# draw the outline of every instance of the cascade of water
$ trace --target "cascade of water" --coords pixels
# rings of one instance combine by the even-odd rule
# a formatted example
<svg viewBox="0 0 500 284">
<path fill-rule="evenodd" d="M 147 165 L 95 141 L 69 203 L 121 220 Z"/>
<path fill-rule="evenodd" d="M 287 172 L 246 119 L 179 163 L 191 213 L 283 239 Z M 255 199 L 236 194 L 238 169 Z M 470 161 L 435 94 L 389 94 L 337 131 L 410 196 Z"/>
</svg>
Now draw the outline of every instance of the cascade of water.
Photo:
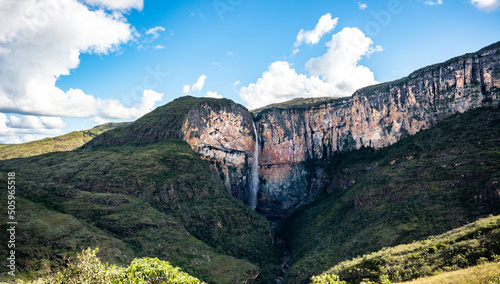
<svg viewBox="0 0 500 284">
<path fill-rule="evenodd" d="M 251 170 L 250 186 L 249 195 L 249 206 L 253 209 L 255 209 L 257 205 L 257 196 L 259 185 L 258 167 L 259 147 L 259 139 L 255 124 L 256 123 L 253 123 L 253 127 L 255 135 L 255 146 L 253 160 Z"/>
</svg>

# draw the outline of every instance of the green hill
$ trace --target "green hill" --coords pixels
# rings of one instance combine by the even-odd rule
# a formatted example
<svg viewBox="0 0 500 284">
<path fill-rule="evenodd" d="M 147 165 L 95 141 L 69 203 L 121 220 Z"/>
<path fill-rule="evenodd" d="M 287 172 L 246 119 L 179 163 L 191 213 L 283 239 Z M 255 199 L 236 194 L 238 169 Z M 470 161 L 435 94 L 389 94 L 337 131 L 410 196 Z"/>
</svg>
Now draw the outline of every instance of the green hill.
<svg viewBox="0 0 500 284">
<path fill-rule="evenodd" d="M 392 282 L 402 282 L 448 272 L 455 271 L 454 275 L 465 273 L 459 270 L 494 261 L 500 261 L 500 216 L 492 216 L 450 231 L 438 236 L 429 237 L 428 239 L 408 244 L 383 249 L 374 253 L 358 257 L 352 260 L 341 262 L 315 278 L 314 284 L 327 283 L 324 279 L 333 274 L 339 276 L 340 280 L 349 283 L 359 283 L 363 281 L 373 281 L 378 282 L 383 279 L 387 279 Z M 487 265 L 491 270 L 496 269 L 496 274 L 487 277 L 500 276 L 500 265 L 496 263 Z M 446 274 L 439 276 L 440 279 L 447 279 Z"/>
<path fill-rule="evenodd" d="M 131 124 L 127 122 L 128 123 L 109 123 L 98 126 L 88 130 L 80 131 L 75 131 L 61 136 L 50 138 L 19 144 L 0 144 L 0 160 L 3 160 L 15 158 L 22 158 L 35 156 L 47 153 L 73 150 L 81 146 L 95 137 L 106 131 L 119 127 L 121 127 Z"/>
<path fill-rule="evenodd" d="M 482 216 L 500 212 L 499 192 L 500 186 L 500 112 L 498 108 L 484 108 L 453 116 L 430 129 L 419 133 L 382 150 L 365 149 L 337 155 L 330 160 L 315 166 L 324 168 L 331 178 L 330 183 L 324 194 L 311 203 L 300 208 L 282 224 L 278 234 L 287 240 L 292 252 L 287 283 L 307 283 L 312 275 L 316 275 L 344 260 L 398 244 L 409 243 L 462 226 Z"/>
<path fill-rule="evenodd" d="M 273 276 L 279 260 L 273 245 L 273 234 L 266 219 L 232 196 L 223 186 L 218 175 L 212 172 L 209 161 L 204 160 L 184 141 L 173 137 L 154 143 L 138 143 L 139 136 L 129 136 L 131 143 L 86 146 L 72 151 L 51 153 L 27 158 L 0 161 L 0 187 L 6 188 L 8 172 L 16 172 L 16 216 L 18 223 L 17 250 L 19 274 L 28 279 L 45 275 L 51 271 L 57 271 L 68 257 L 87 247 L 100 247 L 99 258 L 114 264 L 126 264 L 136 257 L 157 257 L 208 283 L 233 283 L 246 282 L 259 276 L 257 281 L 267 283 Z M 175 124 L 176 115 L 181 116 L 190 107 L 186 104 L 184 109 L 164 107 L 160 108 L 130 125 L 109 131 L 95 139 L 101 143 L 110 137 L 125 137 L 120 135 L 134 133 L 136 127 L 153 123 L 156 129 L 168 132 L 169 128 L 158 127 L 162 116 Z M 6 194 L 0 197 L 2 217 L 6 219 Z M 0 279 L 9 280 L 3 264 Z M 2 234 L 2 242 L 6 242 L 7 235 Z M 1 224 L 0 229 L 6 231 L 6 224 Z M 155 115 L 160 121 L 151 122 Z"/>
</svg>

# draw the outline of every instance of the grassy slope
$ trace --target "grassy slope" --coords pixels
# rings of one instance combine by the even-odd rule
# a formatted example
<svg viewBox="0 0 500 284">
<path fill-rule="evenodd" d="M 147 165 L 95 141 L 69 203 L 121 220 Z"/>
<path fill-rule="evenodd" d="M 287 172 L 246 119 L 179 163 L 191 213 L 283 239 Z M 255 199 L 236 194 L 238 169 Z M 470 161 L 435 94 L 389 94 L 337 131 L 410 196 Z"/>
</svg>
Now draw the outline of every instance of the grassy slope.
<svg viewBox="0 0 500 284">
<path fill-rule="evenodd" d="M 185 97 L 159 108 L 130 125 L 109 131 L 92 140 L 89 145 L 71 152 L 52 153 L 29 158 L 0 161 L 1 182 L 5 182 L 6 171 L 16 171 L 19 188 L 18 196 L 48 209 L 50 213 L 62 213 L 75 218 L 90 230 L 95 228 L 126 245 L 121 252 L 129 258 L 133 256 L 157 256 L 170 262 L 202 280 L 214 283 L 231 283 L 255 277 L 260 269 L 262 282 L 272 278 L 274 262 L 279 261 L 272 246 L 273 237 L 267 220 L 233 197 L 225 190 L 217 176 L 211 170 L 209 162 L 204 160 L 183 141 L 176 138 L 186 112 L 198 103 L 207 102 L 216 106 L 235 104 L 227 100 L 208 100 Z M 45 254 L 36 255 L 37 259 L 52 259 L 54 264 L 61 261 L 61 254 L 52 248 Z M 47 242 L 46 238 L 42 238 L 26 251 L 33 251 Z M 120 262 L 120 258 L 110 257 L 109 261 Z M 69 235 L 73 243 L 79 242 Z M 62 251 L 71 249 L 63 246 Z M 101 251 L 115 247 L 109 246 Z"/>
<path fill-rule="evenodd" d="M 49 154 L 25 159 L 16 159 L 0 162 L 1 182 L 6 183 L 6 171 L 15 171 L 18 184 L 17 196 L 21 198 L 18 208 L 20 227 L 25 232 L 20 239 L 20 266 L 31 270 L 56 265 L 62 261 L 62 257 L 81 246 L 99 246 L 107 261 L 121 263 L 130 261 L 133 257 L 156 256 L 169 261 L 205 281 L 216 283 L 230 283 L 256 275 L 258 268 L 249 261 L 235 259 L 245 257 L 254 262 L 269 258 L 271 242 L 271 233 L 266 220 L 232 197 L 211 178 L 208 162 L 200 159 L 197 153 L 193 152 L 185 142 L 175 140 L 145 147 L 114 147 L 103 150 L 82 150 Z"/>
<path fill-rule="evenodd" d="M 464 275 L 465 271 L 460 271 L 461 268 L 467 268 L 493 261 L 500 261 L 500 216 L 491 216 L 445 233 L 441 235 L 428 238 L 428 239 L 408 244 L 383 249 L 374 253 L 343 262 L 333 267 L 323 274 L 335 274 L 348 283 L 359 283 L 364 280 L 378 281 L 384 274 L 391 282 L 401 282 L 451 271 L 455 271 L 454 276 L 444 274 L 438 278 L 443 279 Z M 492 266 L 497 267 L 497 275 L 500 275 L 500 266 L 496 263 Z M 424 281 L 419 283 L 430 283 Z"/>
<path fill-rule="evenodd" d="M 443 273 L 433 276 L 422 278 L 412 281 L 404 283 L 413 284 L 485 284 L 483 283 L 492 284 L 496 284 L 500 283 L 500 262 L 492 262 L 483 264 L 473 267 L 456 271 Z"/>
<path fill-rule="evenodd" d="M 500 175 L 500 110 L 491 108 L 473 110 L 462 115 L 456 115 L 430 129 L 419 133 L 385 149 L 377 151 L 366 149 L 336 156 L 328 163 L 326 170 L 332 178 L 331 184 L 326 193 L 315 202 L 298 209 L 282 226 L 280 234 L 287 239 L 293 253 L 288 277 L 289 283 L 306 283 L 310 277 L 344 260 L 389 246 L 411 242 L 461 226 L 481 216 L 500 211 L 498 198 Z"/>
<path fill-rule="evenodd" d="M 259 108 L 251 110 L 252 113 L 257 114 L 265 110 L 276 108 L 274 109 L 287 109 L 304 108 L 308 108 L 328 102 L 340 99 L 337 97 L 316 97 L 314 98 L 297 98 L 283 102 L 279 103 L 272 104 Z"/>
<path fill-rule="evenodd" d="M 199 98 L 188 96 L 178 98 L 171 102 L 163 106 L 159 107 L 153 111 L 145 115 L 127 127 L 118 128 L 103 134 L 89 142 L 83 147 L 99 147 L 119 145 L 137 145 L 161 141 L 167 138 L 183 138 L 181 131 L 184 122 L 189 111 L 193 108 L 203 104 L 207 104 L 215 110 L 225 107 L 229 109 L 234 108 L 243 107 L 227 99 Z"/>
<path fill-rule="evenodd" d="M 30 157 L 52 152 L 69 151 L 76 149 L 100 134 L 111 129 L 128 125 L 130 123 L 106 123 L 108 124 L 101 125 L 85 131 L 75 131 L 61 136 L 34 141 L 26 143 L 5 145 L 0 144 L 0 160 Z"/>
</svg>

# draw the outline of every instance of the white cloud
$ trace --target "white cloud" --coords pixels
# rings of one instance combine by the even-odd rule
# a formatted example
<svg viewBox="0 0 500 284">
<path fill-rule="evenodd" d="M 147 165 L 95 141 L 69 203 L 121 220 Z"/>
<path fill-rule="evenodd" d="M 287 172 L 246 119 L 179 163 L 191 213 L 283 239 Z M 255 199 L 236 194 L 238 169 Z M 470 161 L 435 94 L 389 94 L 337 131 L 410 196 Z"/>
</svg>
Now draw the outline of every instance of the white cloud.
<svg viewBox="0 0 500 284">
<path fill-rule="evenodd" d="M 233 86 L 238 86 L 241 82 L 239 80 L 235 82 L 234 81 Z"/>
<path fill-rule="evenodd" d="M 322 16 L 313 30 L 309 31 L 300 30 L 296 38 L 295 46 L 297 47 L 303 43 L 309 44 L 310 45 L 317 44 L 323 35 L 329 32 L 334 29 L 338 22 L 338 18 L 332 19 L 331 15 L 332 14 L 328 13 Z"/>
<path fill-rule="evenodd" d="M 91 10 L 86 6 L 74 0 L 61 1 L 51 0 L 21 0 L 11 1 L 0 10 L 0 45 L 2 49 L 0 53 L 0 112 L 44 116 L 73 117 L 89 117 L 98 115 L 107 101 L 87 94 L 78 89 L 71 89 L 66 92 L 56 87 L 56 81 L 62 75 L 69 75 L 71 69 L 78 68 L 80 53 L 107 54 L 116 50 L 120 44 L 127 42 L 133 38 L 133 28 L 123 19 L 118 20 L 101 10 Z"/>
<path fill-rule="evenodd" d="M 211 64 L 217 67 L 221 68 L 222 66 L 222 64 L 218 62 L 212 62 Z"/>
<path fill-rule="evenodd" d="M 67 123 L 63 122 L 60 117 L 39 117 L 28 115 L 24 115 L 20 117 L 15 116 L 11 115 L 9 119 L 6 123 L 7 126 L 12 128 L 33 129 L 41 128 L 50 129 L 62 129 L 67 127 Z"/>
<path fill-rule="evenodd" d="M 338 33 L 333 35 L 331 40 L 325 44 L 329 48 L 323 56 L 310 59 L 305 65 L 310 74 L 299 74 L 291 68 L 288 62 L 281 61 L 273 62 L 256 82 L 241 88 L 239 93 L 241 98 L 247 105 L 251 109 L 300 97 L 346 96 L 350 96 L 356 90 L 362 87 L 376 83 L 373 73 L 366 67 L 358 64 L 363 56 L 367 57 L 374 52 L 383 50 L 380 46 L 373 47 L 373 41 L 368 38 L 358 28 L 345 28 Z"/>
<path fill-rule="evenodd" d="M 233 52 L 229 51 L 228 51 L 226 55 L 228 56 L 232 56 L 235 54 Z"/>
<path fill-rule="evenodd" d="M 91 120 L 92 121 L 98 125 L 100 125 L 110 122 L 106 119 L 104 119 L 100 117 L 95 117 L 91 118 Z"/>
<path fill-rule="evenodd" d="M 223 98 L 223 96 L 219 94 L 215 91 L 209 91 L 206 93 L 206 97 L 210 98 L 214 98 L 221 99 Z"/>
<path fill-rule="evenodd" d="M 184 85 L 183 88 L 183 93 L 186 94 L 190 94 L 195 91 L 201 91 L 202 87 L 203 88 L 205 81 L 205 79 L 208 77 L 204 75 L 201 75 L 198 79 L 196 83 L 191 86 L 189 85 Z"/>
<path fill-rule="evenodd" d="M 428 0 L 427 2 L 426 0 L 424 4 L 430 6 L 442 5 L 443 3 L 443 1 L 441 0 Z"/>
<path fill-rule="evenodd" d="M 10 143 L 8 144 L 22 143 L 40 139 L 55 135 L 62 134 L 62 129 L 67 127 L 67 124 L 58 117 L 40 117 L 25 115 L 20 117 L 12 115 L 8 117 L 4 114 L 0 112 L 0 143 Z"/>
<path fill-rule="evenodd" d="M 159 45 L 157 45 L 153 48 L 156 50 L 166 49 L 165 48 L 165 46 Z"/>
<path fill-rule="evenodd" d="M 284 61 L 275 61 L 268 68 L 256 82 L 251 84 L 247 87 L 242 87 L 239 94 L 243 101 L 247 103 L 248 108 L 253 109 L 274 103 L 283 102 L 298 97 L 308 97 L 331 96 L 336 95 L 335 90 L 332 86 L 315 76 L 309 76 L 302 74 L 297 74 L 295 70 L 290 68 L 289 63 Z"/>
<path fill-rule="evenodd" d="M 144 90 L 143 96 L 140 101 L 134 102 L 130 108 L 124 107 L 120 101 L 112 99 L 104 100 L 99 100 L 99 107 L 101 116 L 105 118 L 126 119 L 131 119 L 140 117 L 151 111 L 156 103 L 156 102 L 161 101 L 164 94 L 156 92 L 152 90 Z"/>
<path fill-rule="evenodd" d="M 156 26 L 155 28 L 150 28 L 150 29 L 146 31 L 146 35 L 152 35 L 153 37 L 152 41 L 153 40 L 157 39 L 160 35 L 159 33 L 165 31 L 165 28 L 164 28 L 160 26 Z"/>
<path fill-rule="evenodd" d="M 358 5 L 359 9 L 363 10 L 367 8 L 368 7 L 366 3 L 364 3 L 358 2 Z"/>
<path fill-rule="evenodd" d="M 85 3 L 93 6 L 102 7 L 106 9 L 113 10 L 127 10 L 134 9 L 141 10 L 143 9 L 144 1 L 142 0 L 83 0 Z"/>
<path fill-rule="evenodd" d="M 306 63 L 306 67 L 311 74 L 319 77 L 331 84 L 340 90 L 343 96 L 349 95 L 357 89 L 375 83 L 374 76 L 372 72 L 366 67 L 357 64 L 363 56 L 367 56 L 376 51 L 381 51 L 381 47 L 372 47 L 373 43 L 371 39 L 366 37 L 363 32 L 356 28 L 345 28 L 338 33 L 333 35 L 331 41 L 327 42 L 328 51 L 323 56 L 311 59 Z"/>
<path fill-rule="evenodd" d="M 477 8 L 488 12 L 493 11 L 499 8 L 500 6 L 500 0 L 471 0 L 471 4 L 475 6 Z"/>
</svg>

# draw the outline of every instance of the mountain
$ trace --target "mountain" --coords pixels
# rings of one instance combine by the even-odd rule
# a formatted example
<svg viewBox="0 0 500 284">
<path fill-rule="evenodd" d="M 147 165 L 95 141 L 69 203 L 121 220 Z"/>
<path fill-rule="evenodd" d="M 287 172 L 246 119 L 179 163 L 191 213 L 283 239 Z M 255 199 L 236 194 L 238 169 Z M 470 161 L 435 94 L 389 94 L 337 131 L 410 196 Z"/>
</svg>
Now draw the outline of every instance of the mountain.
<svg viewBox="0 0 500 284">
<path fill-rule="evenodd" d="M 445 283 L 497 283 L 500 278 L 500 265 L 498 261 L 500 234 L 500 216 L 491 216 L 437 236 L 433 236 L 417 242 L 384 249 L 367 255 L 360 256 L 348 261 L 341 262 L 315 278 L 314 284 L 326 283 L 328 276 L 338 275 L 341 281 L 345 281 L 349 283 L 359 283 L 363 281 L 376 281 L 386 279 L 395 282 L 402 282 L 451 271 L 455 274 L 461 274 L 459 278 Z M 444 283 L 427 278 L 418 283 Z M 483 273 L 479 274 L 470 272 L 477 269 Z M 445 274 L 446 278 L 452 277 Z M 441 281 L 444 276 L 440 275 Z"/>
<path fill-rule="evenodd" d="M 283 219 L 299 205 L 317 194 L 325 182 L 325 175 L 312 166 L 318 161 L 327 159 L 336 153 L 367 147 L 378 149 L 388 146 L 404 138 L 431 127 L 446 117 L 482 106 L 497 106 L 500 95 L 500 43 L 496 43 L 475 53 L 465 55 L 415 71 L 408 76 L 396 81 L 363 88 L 355 92 L 352 97 L 331 100 L 310 105 L 294 105 L 268 108 L 260 111 L 256 117 L 256 125 L 260 138 L 259 175 L 262 181 L 259 196 L 258 210 L 271 219 Z"/>
<path fill-rule="evenodd" d="M 0 144 L 0 148 L 4 147 L 0 153 L 0 160 L 3 160 L 15 158 L 24 158 L 53 152 L 66 151 L 70 151 L 76 149 L 100 134 L 106 131 L 131 124 L 127 122 L 125 123 L 109 123 L 97 126 L 91 129 L 82 131 L 75 131 L 61 136 L 34 141 L 20 144 Z"/>
<path fill-rule="evenodd" d="M 484 48 L 477 52 L 454 58 L 443 63 L 425 67 L 400 80 L 359 89 L 349 98 L 327 98 L 297 99 L 281 104 L 276 104 L 254 111 L 253 115 L 242 106 L 227 100 L 210 100 L 187 97 L 181 98 L 145 116 L 141 124 L 135 123 L 127 128 L 107 133 L 88 144 L 89 147 L 133 143 L 149 143 L 171 137 L 181 138 L 191 145 L 192 149 L 217 164 L 217 169 L 227 189 L 236 197 L 249 203 L 249 182 L 246 177 L 250 176 L 254 158 L 258 160 L 258 176 L 260 181 L 257 210 L 270 220 L 279 221 L 286 217 L 298 206 L 316 196 L 328 179 L 321 171 L 314 167 L 315 163 L 329 158 L 336 153 L 367 147 L 378 149 L 388 146 L 404 138 L 431 127 L 446 117 L 479 107 L 497 106 L 500 93 L 500 42 Z M 258 140 L 258 157 L 255 157 L 255 144 Z M 161 112 L 168 112 L 170 116 L 162 116 Z"/>
<path fill-rule="evenodd" d="M 244 282 L 267 273 L 266 269 L 272 269 L 274 256 L 273 235 L 266 220 L 227 192 L 210 168 L 210 163 L 205 161 L 184 142 L 177 139 L 168 139 L 156 144 L 108 147 L 97 149 L 79 149 L 68 152 L 51 153 L 29 158 L 0 161 L 0 186 L 7 187 L 7 172 L 16 172 L 16 218 L 18 229 L 16 254 L 19 273 L 28 277 L 41 276 L 52 270 L 57 270 L 67 257 L 86 247 L 100 247 L 99 257 L 108 262 L 118 264 L 126 264 L 136 257 L 159 257 L 209 283 L 227 283 Z M 0 204 L 7 204 L 6 195 L 2 195 Z M 5 231 L 8 225 L 2 224 L 1 229 Z M 6 234 L 2 234 L 3 241 L 7 241 Z M 7 254 L 5 246 L 1 252 Z"/>
<path fill-rule="evenodd" d="M 82 145 L 80 135 L 35 142 L 29 145 L 52 145 L 58 141 L 77 141 L 62 152 L 48 146 L 44 154 L 34 153 L 28 145 L 16 146 L 26 152 L 25 158 L 6 159 L 22 155 L 5 152 L 15 146 L 1 146 L 0 153 L 0 187 L 6 187 L 8 172 L 16 172 L 16 216 L 19 230 L 17 251 L 19 272 L 26 277 L 38 277 L 59 269 L 68 257 L 87 247 L 100 247 L 100 258 L 111 263 L 126 265 L 135 257 L 157 257 L 208 283 L 273 283 L 284 267 L 290 267 L 284 281 L 288 283 L 303 283 L 341 261 L 389 246 L 410 242 L 450 230 L 489 214 L 499 214 L 499 140 L 500 42 L 476 52 L 421 69 L 398 81 L 363 88 L 348 98 L 299 99 L 251 111 L 227 99 L 182 97 L 156 109 L 132 123 L 106 131 Z M 281 255 L 287 245 L 292 258 L 282 263 Z M 0 195 L 1 210 L 5 214 L 6 195 Z M 257 206 L 255 212 L 244 203 Z M 7 230 L 6 224 L 0 224 L 0 230 Z"/>
<path fill-rule="evenodd" d="M 331 179 L 323 194 L 313 202 L 298 209 L 280 225 L 279 235 L 286 239 L 293 254 L 289 262 L 288 283 L 307 283 L 311 276 L 320 273 L 338 262 L 387 247 L 412 242 L 459 227 L 487 215 L 500 213 L 500 110 L 496 108 L 478 108 L 446 119 L 429 129 L 420 132 L 388 147 L 377 151 L 369 148 L 333 155 L 323 168 Z"/>
</svg>

